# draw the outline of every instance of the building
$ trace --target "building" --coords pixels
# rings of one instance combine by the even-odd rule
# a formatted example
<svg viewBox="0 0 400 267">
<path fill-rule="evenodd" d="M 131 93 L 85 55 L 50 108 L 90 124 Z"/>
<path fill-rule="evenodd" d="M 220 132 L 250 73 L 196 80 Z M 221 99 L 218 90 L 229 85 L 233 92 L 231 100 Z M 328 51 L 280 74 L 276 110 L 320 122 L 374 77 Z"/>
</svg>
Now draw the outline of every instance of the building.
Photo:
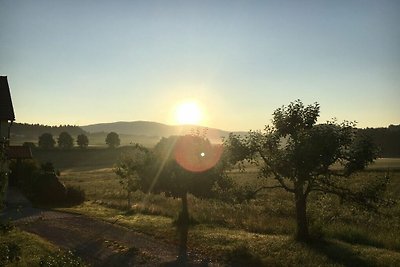
<svg viewBox="0 0 400 267">
<path fill-rule="evenodd" d="M 31 159 L 32 155 L 31 151 L 29 147 L 19 146 L 9 146 L 10 134 L 10 129 L 15 119 L 15 116 L 8 82 L 6 76 L 0 76 L 0 146 L 3 150 L 4 154 L 1 160 L 5 161 L 13 159 L 16 160 L 17 168 L 16 167 L 17 173 L 14 180 L 9 181 L 9 185 L 16 185 L 18 181 L 21 177 L 22 160 L 27 159 Z"/>
<path fill-rule="evenodd" d="M 12 101 L 8 83 L 7 78 L 6 76 L 0 76 L 0 142 L 9 144 L 10 132 L 10 128 L 12 124 L 15 119 L 15 116 Z"/>
</svg>

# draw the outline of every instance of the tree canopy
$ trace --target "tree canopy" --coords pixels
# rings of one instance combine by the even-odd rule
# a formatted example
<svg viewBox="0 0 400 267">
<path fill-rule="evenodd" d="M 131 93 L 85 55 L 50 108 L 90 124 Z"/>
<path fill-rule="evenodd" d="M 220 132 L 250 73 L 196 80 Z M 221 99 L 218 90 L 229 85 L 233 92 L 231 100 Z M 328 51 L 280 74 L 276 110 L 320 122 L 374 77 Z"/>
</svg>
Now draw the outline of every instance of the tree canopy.
<svg viewBox="0 0 400 267">
<path fill-rule="evenodd" d="M 128 206 L 132 205 L 131 204 L 131 193 L 136 191 L 142 189 L 141 178 L 143 178 L 144 172 L 149 163 L 148 161 L 150 160 L 149 153 L 150 153 L 148 149 L 138 144 L 136 144 L 133 149 L 128 151 L 121 155 L 114 169 L 114 171 L 117 175 L 119 179 L 119 182 L 123 188 L 127 191 Z"/>
<path fill-rule="evenodd" d="M 87 148 L 89 144 L 89 140 L 87 136 L 84 134 L 79 134 L 77 137 L 77 144 L 81 149 L 86 148 Z"/>
<path fill-rule="evenodd" d="M 114 148 L 119 146 L 120 144 L 120 139 L 118 134 L 114 132 L 110 132 L 107 136 L 105 140 L 106 144 L 111 148 Z"/>
<path fill-rule="evenodd" d="M 182 208 L 178 218 L 177 224 L 180 236 L 180 260 L 186 261 L 189 214 L 187 197 L 188 193 L 201 197 L 212 197 L 213 193 L 212 188 L 225 178 L 225 165 L 221 159 L 222 151 L 222 146 L 216 146 L 211 144 L 208 139 L 195 135 L 187 135 L 185 136 L 172 136 L 168 138 L 162 138 L 156 146 L 152 150 L 148 150 L 140 146 L 136 146 L 136 150 L 130 156 L 123 158 L 117 165 L 116 171 L 125 187 L 137 188 L 145 192 L 161 193 L 181 199 L 182 204 Z"/>
<path fill-rule="evenodd" d="M 71 135 L 67 132 L 61 132 L 58 138 L 58 144 L 59 148 L 64 149 L 71 149 L 73 146 L 73 139 Z"/>
<path fill-rule="evenodd" d="M 48 133 L 43 133 L 43 134 L 39 136 L 38 145 L 40 148 L 45 149 L 49 149 L 54 148 L 55 144 L 55 141 L 52 134 Z"/>
<path fill-rule="evenodd" d="M 317 125 L 320 109 L 318 102 L 307 106 L 298 100 L 276 110 L 273 114 L 272 126 L 266 126 L 264 131 L 250 131 L 248 136 L 243 137 L 232 134 L 225 143 L 230 150 L 232 162 L 247 160 L 257 163 L 260 169 L 260 176 L 275 180 L 275 185 L 261 187 L 258 191 L 264 189 L 282 188 L 289 192 L 294 194 L 297 228 L 296 239 L 305 241 L 309 238 L 306 208 L 307 198 L 311 192 L 318 191 L 335 194 L 345 199 L 372 206 L 378 200 L 375 196 L 362 191 L 351 191 L 347 186 L 347 178 L 353 173 L 363 169 L 376 158 L 376 149 L 373 143 L 365 136 L 356 134 L 355 123 L 349 122 L 338 123 L 334 121 L 330 121 Z M 378 193 L 384 183 L 378 184 L 374 191 Z"/>
</svg>

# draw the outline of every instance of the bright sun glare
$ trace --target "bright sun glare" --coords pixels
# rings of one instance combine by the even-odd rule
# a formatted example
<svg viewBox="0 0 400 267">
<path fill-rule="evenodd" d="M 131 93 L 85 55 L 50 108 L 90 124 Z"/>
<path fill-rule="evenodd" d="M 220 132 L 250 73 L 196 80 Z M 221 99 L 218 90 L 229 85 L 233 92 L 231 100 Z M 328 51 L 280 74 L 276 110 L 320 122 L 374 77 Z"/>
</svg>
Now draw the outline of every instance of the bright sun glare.
<svg viewBox="0 0 400 267">
<path fill-rule="evenodd" d="M 202 113 L 197 103 L 193 102 L 184 102 L 177 107 L 175 116 L 178 123 L 181 124 L 197 124 L 201 121 L 202 117 Z"/>
</svg>

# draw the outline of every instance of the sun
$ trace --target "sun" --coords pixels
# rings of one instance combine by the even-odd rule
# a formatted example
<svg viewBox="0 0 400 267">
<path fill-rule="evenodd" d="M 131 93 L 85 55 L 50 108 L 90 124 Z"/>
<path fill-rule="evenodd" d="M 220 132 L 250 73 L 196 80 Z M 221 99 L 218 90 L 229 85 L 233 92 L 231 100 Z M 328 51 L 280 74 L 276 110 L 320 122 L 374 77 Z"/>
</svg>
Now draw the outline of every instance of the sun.
<svg viewBox="0 0 400 267">
<path fill-rule="evenodd" d="M 192 101 L 188 101 L 182 103 L 178 105 L 176 109 L 175 116 L 177 123 L 182 124 L 198 124 L 202 119 L 202 112 L 200 108 L 196 102 Z"/>
</svg>

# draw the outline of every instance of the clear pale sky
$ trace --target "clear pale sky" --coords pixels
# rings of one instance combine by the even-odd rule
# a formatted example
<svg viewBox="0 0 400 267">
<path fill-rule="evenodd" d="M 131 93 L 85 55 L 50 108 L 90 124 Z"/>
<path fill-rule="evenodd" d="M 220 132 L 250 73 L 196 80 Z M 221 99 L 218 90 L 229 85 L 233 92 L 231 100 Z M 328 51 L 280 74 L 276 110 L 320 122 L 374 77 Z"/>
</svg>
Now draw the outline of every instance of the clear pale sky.
<svg viewBox="0 0 400 267">
<path fill-rule="evenodd" d="M 321 106 L 321 123 L 335 116 L 339 120 L 357 120 L 359 127 L 377 127 L 400 123 L 400 1 L 367 1 L 216 1 L 104 1 L 76 0 L 64 1 L 48 0 L 26 1 L 0 0 L 0 75 L 8 76 L 17 122 L 38 123 L 53 125 L 64 124 L 83 125 L 102 122 L 147 120 L 170 124 L 176 123 L 172 113 L 177 104 L 188 99 L 197 101 L 204 113 L 202 125 L 229 130 L 260 129 L 271 122 L 274 109 L 300 98 L 306 105 L 318 101 Z"/>
</svg>

